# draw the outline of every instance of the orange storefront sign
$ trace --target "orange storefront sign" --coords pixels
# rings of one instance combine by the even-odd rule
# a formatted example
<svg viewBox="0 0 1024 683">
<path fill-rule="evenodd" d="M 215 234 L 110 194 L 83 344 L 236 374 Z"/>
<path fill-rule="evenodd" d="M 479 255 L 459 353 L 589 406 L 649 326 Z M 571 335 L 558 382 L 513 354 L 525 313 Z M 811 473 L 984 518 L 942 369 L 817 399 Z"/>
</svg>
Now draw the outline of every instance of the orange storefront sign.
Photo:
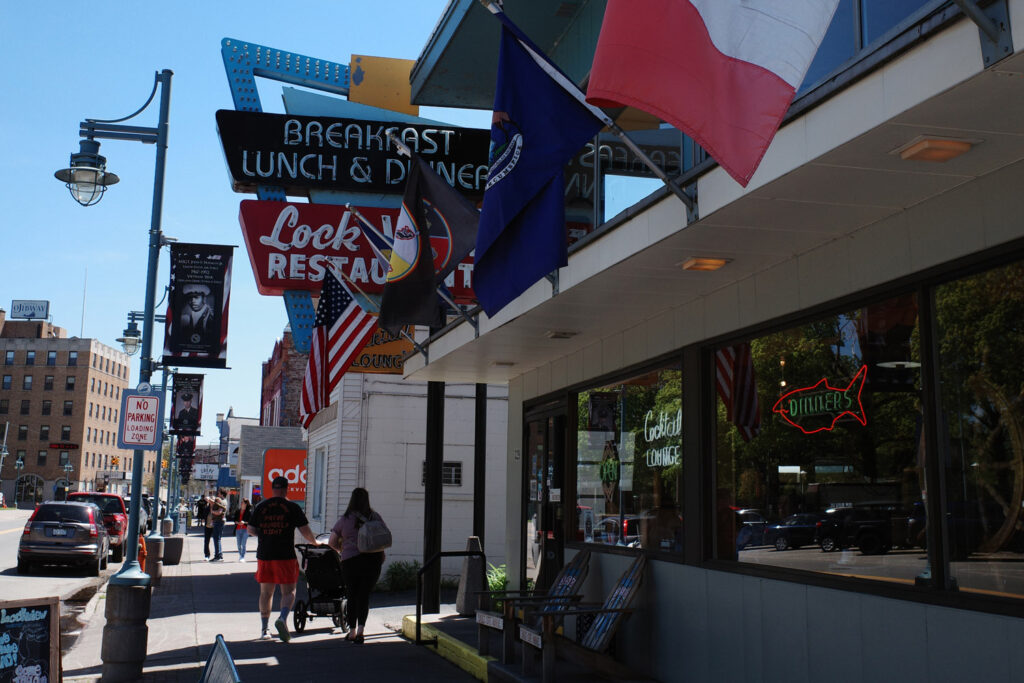
<svg viewBox="0 0 1024 683">
<path fill-rule="evenodd" d="M 267 449 L 264 453 L 263 478 L 262 490 L 268 498 L 271 494 L 271 481 L 278 476 L 284 476 L 289 482 L 287 494 L 287 499 L 299 502 L 306 499 L 306 485 L 307 473 L 305 449 Z"/>
</svg>

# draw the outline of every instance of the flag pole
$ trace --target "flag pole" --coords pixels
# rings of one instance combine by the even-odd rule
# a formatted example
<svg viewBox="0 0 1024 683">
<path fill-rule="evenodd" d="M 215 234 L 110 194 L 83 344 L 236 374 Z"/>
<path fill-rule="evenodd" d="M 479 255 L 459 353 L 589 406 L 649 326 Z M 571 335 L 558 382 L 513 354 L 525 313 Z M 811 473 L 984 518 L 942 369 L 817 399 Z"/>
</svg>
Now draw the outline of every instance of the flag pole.
<svg viewBox="0 0 1024 683">
<path fill-rule="evenodd" d="M 683 203 L 695 221 L 697 214 L 697 208 L 694 199 L 668 177 L 666 173 L 649 158 L 614 120 L 601 109 L 587 102 L 584 93 L 558 70 L 553 67 L 546 57 L 539 54 L 528 45 L 519 40 L 521 45 L 543 71 L 615 134 L 637 158 L 641 160 Z M 479 0 L 482 5 L 494 15 L 503 14 L 503 9 L 492 0 Z"/>
<path fill-rule="evenodd" d="M 341 277 L 359 293 L 379 314 L 381 308 L 375 304 L 370 296 L 366 293 L 331 260 L 327 260 L 327 267 L 336 275 Z M 410 341 L 419 353 L 428 358 L 427 351 L 410 335 L 406 331 L 403 326 L 400 330 L 400 334 Z"/>
<path fill-rule="evenodd" d="M 346 209 L 350 211 L 360 221 L 374 233 L 377 237 L 383 241 L 388 248 L 393 248 L 393 243 L 384 235 L 355 207 L 346 202 Z M 389 261 L 375 244 L 371 240 L 367 240 L 378 258 L 385 266 L 389 266 Z"/>
</svg>

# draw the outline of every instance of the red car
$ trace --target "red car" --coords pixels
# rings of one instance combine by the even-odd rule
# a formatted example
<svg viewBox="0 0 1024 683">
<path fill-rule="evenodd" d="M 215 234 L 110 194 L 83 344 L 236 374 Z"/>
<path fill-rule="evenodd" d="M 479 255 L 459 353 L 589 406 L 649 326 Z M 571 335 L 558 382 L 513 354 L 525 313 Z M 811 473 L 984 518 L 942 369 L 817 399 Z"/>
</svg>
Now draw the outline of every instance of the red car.
<svg viewBox="0 0 1024 683">
<path fill-rule="evenodd" d="M 68 494 L 68 501 L 95 503 L 103 513 L 103 522 L 109 536 L 112 559 L 116 562 L 122 561 L 124 554 L 124 545 L 128 527 L 128 516 L 124 500 L 120 495 L 111 493 L 87 492 L 73 492 Z"/>
</svg>

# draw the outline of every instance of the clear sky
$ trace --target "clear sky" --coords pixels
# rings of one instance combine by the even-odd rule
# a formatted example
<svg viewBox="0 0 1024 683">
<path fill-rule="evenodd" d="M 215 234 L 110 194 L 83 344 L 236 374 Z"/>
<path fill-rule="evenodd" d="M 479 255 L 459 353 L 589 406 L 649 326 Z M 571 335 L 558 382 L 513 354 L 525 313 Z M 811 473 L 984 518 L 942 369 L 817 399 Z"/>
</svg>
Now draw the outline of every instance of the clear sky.
<svg viewBox="0 0 1024 683">
<path fill-rule="evenodd" d="M 113 119 L 128 115 L 142 105 L 152 89 L 154 73 L 165 68 L 174 71 L 162 227 L 165 234 L 180 241 L 236 245 L 232 284 L 227 370 L 186 370 L 206 373 L 201 444 L 216 441 L 215 414 L 233 407 L 236 415 L 258 418 L 262 362 L 268 359 L 288 320 L 282 298 L 258 295 L 237 219 L 239 201 L 256 196 L 232 193 L 216 129 L 215 110 L 233 108 L 220 51 L 221 38 L 229 37 L 347 65 L 352 54 L 416 59 L 433 30 L 448 0 L 400 0 L 386 3 L 343 0 L 290 2 L 181 0 L 170 4 L 119 0 L 83 5 L 56 0 L 0 3 L 0 40 L 5 60 L 0 77 L 0 306 L 9 312 L 12 299 L 49 299 L 52 322 L 68 330 L 68 335 L 95 338 L 116 348 L 129 310 L 142 311 L 156 148 L 131 141 L 101 141 L 101 153 L 122 182 L 110 188 L 99 205 L 79 206 L 52 173 L 68 165 L 70 153 L 78 151 L 78 124 L 85 118 Z M 421 109 L 421 116 L 463 125 L 486 126 L 490 113 Z M 279 82 L 258 79 L 263 110 L 283 114 Z M 131 123 L 153 127 L 157 120 L 157 102 Z M 158 297 L 168 282 L 168 251 L 161 252 Z M 156 326 L 154 355 L 162 349 L 163 327 Z M 138 380 L 138 358 L 132 358 L 132 385 Z"/>
</svg>

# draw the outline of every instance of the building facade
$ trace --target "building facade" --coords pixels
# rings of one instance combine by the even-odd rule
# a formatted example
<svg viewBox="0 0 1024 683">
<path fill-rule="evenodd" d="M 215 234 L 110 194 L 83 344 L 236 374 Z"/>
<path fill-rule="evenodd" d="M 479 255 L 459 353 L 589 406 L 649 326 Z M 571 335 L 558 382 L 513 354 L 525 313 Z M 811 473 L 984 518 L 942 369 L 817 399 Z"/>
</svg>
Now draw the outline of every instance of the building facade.
<svg viewBox="0 0 1024 683">
<path fill-rule="evenodd" d="M 270 358 L 262 365 L 261 401 L 260 424 L 266 426 L 300 426 L 299 409 L 302 385 L 309 354 L 300 353 L 295 347 L 290 329 L 286 328 L 281 339 L 276 342 Z"/>
<path fill-rule="evenodd" d="M 307 432 L 307 514 L 315 533 L 327 532 L 346 509 L 354 487 L 367 488 L 374 509 L 380 512 L 394 534 L 394 544 L 387 554 L 387 561 L 423 562 L 423 537 L 427 388 L 425 383 L 404 381 L 398 375 L 346 373 L 331 398 L 331 404 L 317 415 Z M 442 550 L 465 550 L 467 537 L 473 534 L 475 391 L 474 385 L 447 385 L 445 389 L 442 494 Z M 503 515 L 505 490 L 502 481 L 505 452 L 506 389 L 499 386 L 487 388 L 486 441 L 486 465 L 488 473 L 498 473 L 487 478 L 487 510 L 484 551 L 490 564 L 503 564 L 505 551 Z M 458 575 L 461 565 L 461 557 L 442 561 L 442 574 Z"/>
<path fill-rule="evenodd" d="M 7 446 L 9 453 L 0 472 L 5 498 L 21 505 L 32 505 L 41 500 L 63 497 L 65 490 L 109 490 L 127 494 L 134 451 L 116 448 L 122 392 L 130 386 L 129 356 L 94 339 L 68 338 L 64 329 L 43 321 L 10 321 L 0 310 L 0 422 L 7 424 Z M 151 478 L 155 465 L 155 454 L 146 451 L 144 474 Z"/>
<path fill-rule="evenodd" d="M 615 114 L 639 143 L 669 158 L 667 171 L 698 199 L 695 213 L 641 170 L 622 145 L 601 133 L 567 169 L 567 215 L 582 233 L 553 282 L 542 280 L 477 329 L 457 321 L 429 339 L 429 364 L 418 355 L 405 369 L 412 380 L 507 383 L 506 556 L 514 583 L 551 581 L 551 568 L 584 548 L 592 552 L 585 599 L 602 600 L 632 557 L 644 553 L 649 562 L 632 617 L 616 635 L 615 657 L 642 674 L 666 681 L 962 680 L 1015 681 L 1024 676 L 1024 573 L 1024 413 L 1021 409 L 1024 285 L 1024 133 L 1018 113 L 1024 102 L 1024 1 L 984 3 L 999 36 L 995 43 L 953 2 L 843 0 L 806 78 L 749 187 L 740 187 L 684 134 L 628 109 Z M 491 107 L 497 60 L 497 22 L 474 0 L 454 0 L 413 68 L 413 101 L 421 105 Z M 506 0 L 506 11 L 578 84 L 586 81 L 606 3 L 598 1 L 554 4 Z M 959 148 L 961 155 L 922 161 L 922 148 Z M 698 258 L 718 258 L 719 270 L 691 270 Z"/>
</svg>

